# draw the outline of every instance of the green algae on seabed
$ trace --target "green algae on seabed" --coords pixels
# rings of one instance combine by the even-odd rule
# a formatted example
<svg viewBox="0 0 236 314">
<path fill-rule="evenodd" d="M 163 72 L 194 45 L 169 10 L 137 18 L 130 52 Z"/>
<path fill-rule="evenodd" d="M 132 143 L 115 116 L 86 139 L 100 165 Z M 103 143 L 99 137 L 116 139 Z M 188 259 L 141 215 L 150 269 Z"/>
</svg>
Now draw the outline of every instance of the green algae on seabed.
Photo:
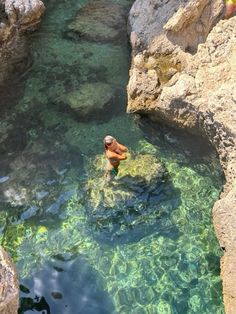
<svg viewBox="0 0 236 314">
<path fill-rule="evenodd" d="M 223 313 L 219 267 L 220 252 L 214 233 L 211 218 L 211 208 L 218 197 L 222 184 L 221 170 L 218 161 L 214 155 L 192 161 L 186 152 L 181 153 L 161 139 L 162 134 L 155 131 L 154 138 L 160 138 L 159 142 L 153 145 L 149 135 L 142 132 L 138 124 L 131 118 L 124 115 L 125 100 L 121 94 L 111 112 L 105 112 L 102 116 L 82 121 L 58 102 L 64 95 L 79 90 L 82 85 L 99 82 L 112 85 L 119 89 L 126 88 L 129 63 L 129 52 L 126 43 L 114 44 L 106 43 L 100 44 L 85 41 L 77 42 L 66 39 L 65 34 L 68 26 L 80 7 L 89 1 L 47 1 L 47 11 L 39 33 L 32 36 L 31 48 L 35 61 L 25 81 L 24 95 L 12 113 L 10 123 L 0 122 L 6 133 L 8 128 L 16 132 L 19 125 L 25 129 L 27 144 L 18 152 L 5 152 L 14 168 L 9 167 L 13 196 L 21 196 L 19 204 L 8 197 L 1 209 L 1 241 L 5 248 L 12 253 L 22 280 L 32 276 L 43 268 L 49 259 L 52 263 L 61 257 L 82 257 L 100 276 L 99 287 L 108 292 L 115 306 L 115 313 L 193 313 L 202 314 Z M 109 132 L 126 145 L 135 156 L 148 155 L 149 162 L 144 164 L 142 171 L 143 181 L 147 181 L 150 171 L 150 161 L 159 160 L 166 169 L 169 176 L 157 188 L 151 191 L 145 186 L 142 198 L 133 199 L 139 192 L 129 193 L 130 207 L 126 209 L 127 204 L 123 204 L 122 211 L 118 212 L 116 207 L 101 210 L 92 205 L 89 198 L 91 185 L 91 181 L 98 183 L 103 180 L 103 170 L 95 171 L 90 164 L 103 150 L 102 139 Z M 32 206 L 38 207 L 36 215 L 32 216 L 26 214 Z M 8 182 L 1 184 L 4 197 L 9 191 Z M 115 196 L 126 191 L 119 191 L 119 181 L 114 183 Z M 33 125 L 25 128 L 26 119 L 36 120 Z M 126 171 L 126 163 L 120 163 L 120 175 Z M 104 192 L 113 195 L 109 187 L 104 186 Z M 113 1 L 117 3 L 127 5 L 130 1 Z M 45 191 L 49 193 L 43 198 L 37 198 Z M 95 209 L 95 216 L 90 214 Z M 26 193 L 21 195 L 23 189 Z"/>
<path fill-rule="evenodd" d="M 75 194 L 64 208 L 60 210 L 60 222 L 58 226 L 35 226 L 32 234 L 21 239 L 17 252 L 18 267 L 22 277 L 27 276 L 33 271 L 40 268 L 50 256 L 56 256 L 62 253 L 79 254 L 85 257 L 93 268 L 100 274 L 103 279 L 102 285 L 109 293 L 112 298 L 118 313 L 130 313 L 141 312 L 148 313 L 154 310 L 162 311 L 167 309 L 171 309 L 170 313 L 186 309 L 185 313 L 202 313 L 223 312 L 217 309 L 220 305 L 220 294 L 217 304 L 211 293 L 220 283 L 219 272 L 217 262 L 219 254 L 217 245 L 212 246 L 216 241 L 211 222 L 210 212 L 206 213 L 207 202 L 213 204 L 217 191 L 209 181 L 202 180 L 202 176 L 187 166 L 181 168 L 175 160 L 169 159 L 166 165 L 174 183 L 175 187 L 181 187 L 181 205 L 172 210 L 170 204 L 166 203 L 166 213 L 159 222 L 149 235 L 145 235 L 145 230 L 139 230 L 138 243 L 133 238 L 131 243 L 112 246 L 105 246 L 96 242 L 91 236 L 91 225 L 85 210 L 86 190 L 81 186 L 77 188 L 79 192 Z M 156 148 L 142 140 L 136 150 L 155 152 Z M 144 229 L 149 228 L 153 220 L 147 215 L 143 223 Z M 134 232 L 136 227 L 131 227 L 130 233 Z M 26 231 L 30 227 L 25 223 Z M 208 259 L 210 251 L 212 255 L 210 260 Z M 171 195 L 174 200 L 176 195 Z M 190 224 L 190 219 L 195 222 Z"/>
</svg>

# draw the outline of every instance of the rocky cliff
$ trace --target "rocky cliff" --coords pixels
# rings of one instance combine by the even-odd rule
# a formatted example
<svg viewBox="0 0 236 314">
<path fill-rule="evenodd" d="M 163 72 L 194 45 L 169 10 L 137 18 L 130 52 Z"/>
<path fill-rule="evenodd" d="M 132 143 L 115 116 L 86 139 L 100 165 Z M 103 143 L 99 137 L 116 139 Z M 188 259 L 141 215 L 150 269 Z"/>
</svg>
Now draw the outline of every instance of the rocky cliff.
<svg viewBox="0 0 236 314">
<path fill-rule="evenodd" d="M 41 0 L 0 0 L 0 69 L 0 82 L 1 84 L 11 71 L 21 71 L 24 67 L 24 58 L 27 52 L 26 47 L 25 37 L 24 35 L 26 32 L 34 30 L 38 24 L 41 16 L 44 11 L 44 6 Z"/>
<path fill-rule="evenodd" d="M 217 150 L 225 173 L 226 183 L 220 200 L 215 203 L 213 210 L 213 217 L 215 230 L 224 253 L 221 263 L 221 274 L 223 281 L 223 290 L 226 313 L 235 313 L 236 305 L 236 207 L 236 115 L 235 107 L 236 97 L 236 17 L 226 20 L 222 20 L 224 9 L 224 0 L 209 0 L 175 0 L 170 1 L 150 0 L 144 1 L 136 0 L 130 12 L 129 22 L 130 26 L 130 37 L 133 55 L 128 88 L 128 112 L 134 112 L 149 115 L 152 120 L 164 122 L 179 128 L 184 128 L 193 133 L 197 133 L 207 137 Z"/>
</svg>

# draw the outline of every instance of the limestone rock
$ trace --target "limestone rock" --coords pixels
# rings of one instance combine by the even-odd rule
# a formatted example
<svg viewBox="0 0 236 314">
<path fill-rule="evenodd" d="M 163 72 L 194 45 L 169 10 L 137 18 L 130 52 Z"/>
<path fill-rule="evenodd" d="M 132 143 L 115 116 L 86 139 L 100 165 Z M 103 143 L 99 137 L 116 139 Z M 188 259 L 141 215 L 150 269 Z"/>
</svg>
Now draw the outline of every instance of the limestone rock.
<svg viewBox="0 0 236 314">
<path fill-rule="evenodd" d="M 71 22 L 68 26 L 69 32 L 67 33 L 69 37 L 75 38 L 84 38 L 87 40 L 102 42 L 116 41 L 120 38 L 124 37 L 126 33 L 125 27 L 125 18 L 126 12 L 124 7 L 106 0 L 97 0 L 88 4 L 79 11 L 74 21 Z"/>
<path fill-rule="evenodd" d="M 20 30 L 26 29 L 28 30 L 34 28 L 36 24 L 38 24 L 43 13 L 45 9 L 43 2 L 40 0 L 5 0 L 5 11 L 8 17 L 10 24 L 16 23 L 20 26 Z"/>
<path fill-rule="evenodd" d="M 235 265 L 236 257 L 235 251 L 236 247 L 235 239 L 236 219 L 236 209 L 235 205 L 236 201 L 236 179 L 235 183 L 231 191 L 223 198 L 217 201 L 214 206 L 213 211 L 213 215 L 215 230 L 220 243 L 220 245 L 225 252 L 223 257 L 221 260 L 221 275 L 223 279 L 223 286 L 224 300 L 226 313 L 234 313 L 235 307 L 236 276 L 236 269 Z"/>
<path fill-rule="evenodd" d="M 220 0 L 214 1 L 197 0 L 183 1 L 144 1 L 136 0 L 130 12 L 130 28 L 133 57 L 128 88 L 128 112 L 136 112 L 149 115 L 152 120 L 162 121 L 178 128 L 185 128 L 193 133 L 197 133 L 207 137 L 217 150 L 226 176 L 226 182 L 221 198 L 214 207 L 214 224 L 219 241 L 226 253 L 222 260 L 223 294 L 227 313 L 233 313 L 232 309 L 236 308 L 236 301 L 235 273 L 232 269 L 232 264 L 236 265 L 236 258 L 234 253 L 236 244 L 235 211 L 236 153 L 236 117 L 235 108 L 236 96 L 235 91 L 236 69 L 236 17 L 226 20 L 220 20 L 224 10 L 224 1 Z M 168 58 L 169 64 L 162 73 L 159 66 L 161 58 Z M 150 71 L 157 73 L 157 78 L 153 74 L 150 85 L 154 87 L 153 91 L 146 89 Z M 161 79 L 165 73 L 165 80 Z"/>
<path fill-rule="evenodd" d="M 132 33 L 132 40 L 130 41 L 139 45 L 131 45 L 134 50 L 139 49 L 138 46 L 145 48 L 152 44 L 157 45 L 159 50 L 175 49 L 176 44 L 184 50 L 189 49 L 195 50 L 197 46 L 200 42 L 204 42 L 209 32 L 219 19 L 223 12 L 224 4 L 224 0 L 207 1 L 209 0 L 192 0 L 188 1 L 180 0 L 166 0 L 168 1 L 150 0 L 145 1 L 140 0 L 136 0 L 131 9 L 129 19 L 130 26 Z"/>
<path fill-rule="evenodd" d="M 7 253 L 4 251 L 2 247 L 0 247 L 0 276 L 1 280 L 0 285 L 0 313 L 3 314 L 16 314 L 19 306 L 19 285 L 15 267 Z"/>
<path fill-rule="evenodd" d="M 86 83 L 82 84 L 79 90 L 73 91 L 69 93 L 62 97 L 62 101 L 69 105 L 73 110 L 77 111 L 80 115 L 85 115 L 102 110 L 103 110 L 106 105 L 110 102 L 114 96 L 114 90 L 110 84 L 102 83 Z"/>
<path fill-rule="evenodd" d="M 0 16 L 0 40 L 1 44 L 0 51 L 0 84 L 6 79 L 8 75 L 15 70 L 15 64 L 17 64 L 17 70 L 20 71 L 20 64 L 21 62 L 24 69 L 25 65 L 22 61 L 27 56 L 26 37 L 21 35 L 28 31 L 34 30 L 38 24 L 43 13 L 45 8 L 43 2 L 40 0 L 2 0 L 0 4 L 0 10 L 2 10 L 2 14 Z"/>
</svg>

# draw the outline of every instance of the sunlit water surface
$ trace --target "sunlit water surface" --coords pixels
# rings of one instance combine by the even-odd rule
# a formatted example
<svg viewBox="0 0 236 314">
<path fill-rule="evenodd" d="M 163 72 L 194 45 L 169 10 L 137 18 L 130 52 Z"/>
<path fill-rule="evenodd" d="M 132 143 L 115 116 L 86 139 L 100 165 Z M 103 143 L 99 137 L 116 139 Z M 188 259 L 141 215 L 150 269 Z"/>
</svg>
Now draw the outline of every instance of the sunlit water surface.
<svg viewBox="0 0 236 314">
<path fill-rule="evenodd" d="M 211 208 L 219 196 L 223 182 L 223 175 L 215 152 L 202 140 L 161 126 L 153 126 L 147 121 L 125 115 L 126 97 L 129 63 L 129 52 L 126 35 L 122 34 L 120 40 L 95 41 L 68 31 L 68 27 L 80 8 L 86 5 L 88 1 L 51 1 L 46 2 L 47 8 L 40 30 L 32 35 L 30 42 L 30 55 L 27 70 L 14 80 L 14 97 L 9 93 L 4 93 L 4 108 L 0 124 L 1 146 L 0 181 L 0 198 L 1 244 L 10 252 L 16 263 L 21 283 L 21 306 L 19 313 L 87 314 L 124 313 L 180 313 L 215 314 L 223 313 L 222 296 L 219 263 L 221 253 L 213 230 Z M 107 134 L 112 134 L 128 147 L 132 155 L 144 154 L 159 158 L 167 170 L 168 175 L 164 181 L 153 190 L 151 196 L 144 193 L 145 187 L 133 201 L 117 211 L 108 207 L 94 210 L 87 185 L 90 180 L 96 189 L 102 180 L 103 169 L 91 171 L 91 165 L 98 155 L 103 155 L 102 139 Z M 86 114 L 75 112 L 68 106 L 65 96 L 80 89 L 83 84 L 100 82 L 111 85 L 115 92 L 106 108 Z M 131 1 L 112 1 L 128 10 Z M 95 23 L 90 28 L 99 28 Z"/>
</svg>

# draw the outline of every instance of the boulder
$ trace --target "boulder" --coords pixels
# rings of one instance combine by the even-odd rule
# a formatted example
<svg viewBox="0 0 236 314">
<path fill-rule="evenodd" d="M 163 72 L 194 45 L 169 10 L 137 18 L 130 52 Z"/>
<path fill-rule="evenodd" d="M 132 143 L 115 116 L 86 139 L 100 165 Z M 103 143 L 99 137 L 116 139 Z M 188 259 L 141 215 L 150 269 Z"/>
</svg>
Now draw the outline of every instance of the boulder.
<svg viewBox="0 0 236 314">
<path fill-rule="evenodd" d="M 77 112 L 81 115 L 85 116 L 92 113 L 104 110 L 104 107 L 111 102 L 114 97 L 114 91 L 113 87 L 109 84 L 105 83 L 86 83 L 82 84 L 78 90 L 70 92 L 67 94 L 62 96 L 62 102 L 68 105 L 72 109 Z"/>
<path fill-rule="evenodd" d="M 67 34 L 70 38 L 77 39 L 83 38 L 84 39 L 97 42 L 116 42 L 126 36 L 125 21 L 126 13 L 126 9 L 121 5 L 104 0 L 99 0 L 88 3 L 87 5 L 80 9 L 74 21 L 71 22 L 68 26 L 68 30 Z"/>
</svg>

